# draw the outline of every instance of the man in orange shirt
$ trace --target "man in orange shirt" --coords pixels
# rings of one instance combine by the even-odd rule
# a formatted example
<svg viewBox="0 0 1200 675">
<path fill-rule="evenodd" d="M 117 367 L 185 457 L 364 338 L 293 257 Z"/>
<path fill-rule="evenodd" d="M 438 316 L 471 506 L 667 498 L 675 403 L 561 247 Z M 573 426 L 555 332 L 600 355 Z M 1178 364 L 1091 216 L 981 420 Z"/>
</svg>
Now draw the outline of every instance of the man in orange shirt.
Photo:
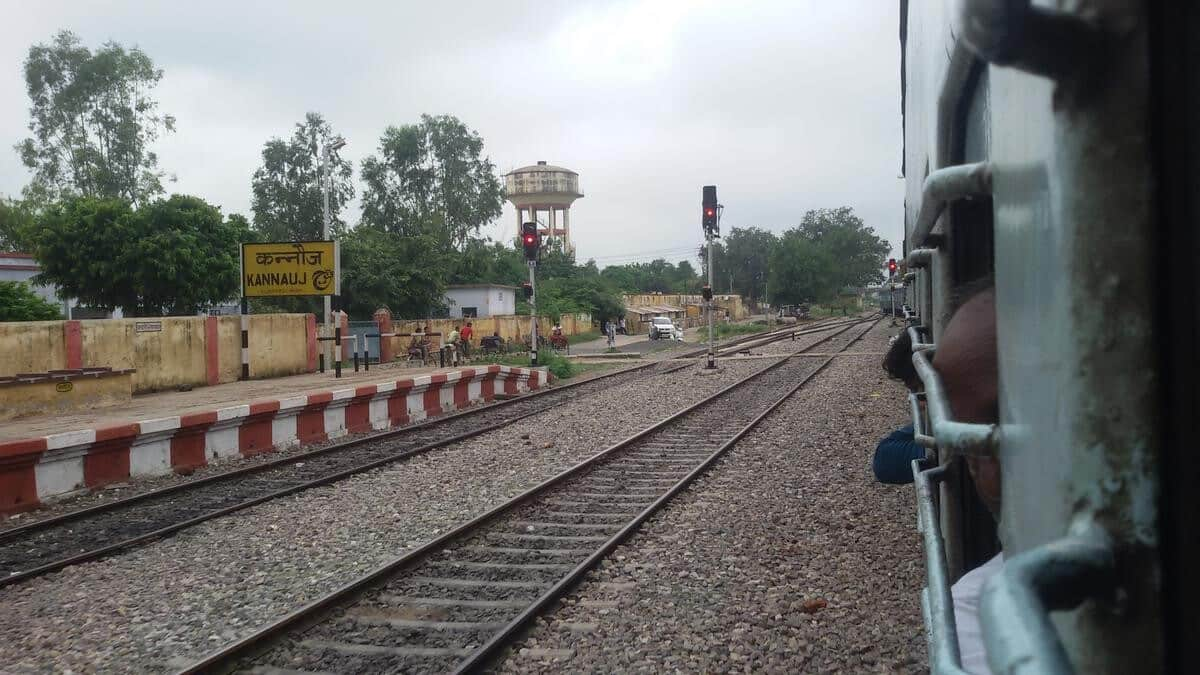
<svg viewBox="0 0 1200 675">
<path fill-rule="evenodd" d="M 470 341 L 473 334 L 472 322 L 468 321 L 465 326 L 460 331 L 461 350 L 464 357 L 469 356 L 469 353 L 471 345 Z"/>
</svg>

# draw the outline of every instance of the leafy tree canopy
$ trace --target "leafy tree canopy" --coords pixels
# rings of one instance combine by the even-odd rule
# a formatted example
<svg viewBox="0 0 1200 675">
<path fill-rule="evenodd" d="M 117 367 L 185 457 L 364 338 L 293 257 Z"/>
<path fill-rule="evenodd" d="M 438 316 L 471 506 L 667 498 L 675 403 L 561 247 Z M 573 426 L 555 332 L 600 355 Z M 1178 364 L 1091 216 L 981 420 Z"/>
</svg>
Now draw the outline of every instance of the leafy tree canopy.
<svg viewBox="0 0 1200 675">
<path fill-rule="evenodd" d="M 319 113 L 308 112 L 304 121 L 297 124 L 290 139 L 271 138 L 264 146 L 262 153 L 263 164 L 254 172 L 252 180 L 252 209 L 255 229 L 264 241 L 295 241 L 320 239 L 323 227 L 323 199 L 321 164 L 323 149 L 337 137 L 331 126 Z M 338 214 L 354 195 L 351 164 L 333 151 L 331 155 L 329 169 L 331 226 L 345 227 Z"/>
<path fill-rule="evenodd" d="M 157 155 L 150 148 L 161 133 L 174 131 L 174 117 L 160 114 L 151 93 L 163 75 L 147 54 L 136 47 L 129 49 L 110 41 L 94 52 L 82 45 L 75 34 L 62 30 L 50 43 L 31 46 L 24 67 L 26 88 L 31 101 L 29 129 L 33 135 L 16 146 L 23 163 L 34 173 L 26 195 L 44 203 L 72 195 L 109 199 L 121 199 L 140 205 L 163 191 Z"/>
<path fill-rule="evenodd" d="M 342 297 L 344 309 L 352 316 L 369 318 L 376 309 L 387 307 L 396 318 L 421 318 L 430 316 L 442 307 L 445 279 L 441 271 L 447 262 L 443 254 L 438 252 L 435 240 L 425 234 L 408 237 L 370 227 L 360 226 L 341 235 Z"/>
<path fill-rule="evenodd" d="M 775 304 L 796 304 L 828 299 L 834 295 L 839 287 L 837 268 L 839 263 L 829 251 L 818 243 L 804 236 L 794 229 L 784 234 L 779 245 L 774 249 L 769 260 L 770 272 L 768 279 L 767 292 Z"/>
<path fill-rule="evenodd" d="M 192 314 L 206 306 L 234 299 L 239 291 L 238 243 L 251 239 L 245 218 L 236 215 L 224 220 L 219 210 L 196 197 L 175 195 L 168 199 L 155 201 L 135 211 L 128 202 L 116 199 L 72 198 L 50 209 L 42 220 L 35 240 L 34 255 L 43 268 L 37 283 L 58 285 L 63 295 L 78 298 L 82 304 L 110 310 L 120 306 L 130 315 Z"/>
<path fill-rule="evenodd" d="M 771 254 L 779 244 L 779 238 L 773 233 L 757 227 L 740 228 L 734 227 L 725 238 L 724 245 L 727 264 L 717 278 L 723 283 L 727 275 L 734 292 L 745 298 L 752 304 L 764 298 L 766 289 L 768 273 L 768 261 Z M 717 282 L 718 288 L 723 285 Z"/>
<path fill-rule="evenodd" d="M 601 275 L 612 282 L 625 293 L 647 293 L 651 292 L 672 293 L 698 293 L 702 284 L 700 279 L 691 263 L 685 260 L 676 265 L 663 259 L 657 259 L 647 263 L 636 263 L 608 266 L 601 271 Z"/>
<path fill-rule="evenodd" d="M 61 309 L 58 305 L 45 300 L 32 291 L 26 283 L 14 281 L 0 281 L 0 322 L 23 321 L 57 320 L 62 318 Z"/>
<path fill-rule="evenodd" d="M 891 245 L 877 235 L 848 206 L 834 209 L 819 209 L 806 212 L 797 230 L 800 234 L 823 247 L 837 262 L 837 286 L 863 286 L 884 281 L 882 269 Z"/>
<path fill-rule="evenodd" d="M 0 199 L 0 251 L 11 252 L 29 252 L 32 248 L 32 238 L 38 214 L 28 201 L 7 199 Z"/>
<path fill-rule="evenodd" d="M 489 159 L 482 157 L 483 139 L 454 116 L 423 116 L 419 124 L 388 127 L 381 138 L 378 153 L 363 160 L 361 173 L 364 184 L 362 223 L 371 227 L 408 236 L 431 236 L 441 250 L 464 249 L 470 237 L 501 214 L 502 194 L 495 167 Z"/>
<path fill-rule="evenodd" d="M 449 284 L 492 283 L 508 285 L 518 285 L 528 278 L 528 269 L 522 252 L 514 245 L 506 246 L 501 243 L 479 238 L 471 237 L 460 253 L 451 257 L 453 267 L 450 273 Z"/>
</svg>

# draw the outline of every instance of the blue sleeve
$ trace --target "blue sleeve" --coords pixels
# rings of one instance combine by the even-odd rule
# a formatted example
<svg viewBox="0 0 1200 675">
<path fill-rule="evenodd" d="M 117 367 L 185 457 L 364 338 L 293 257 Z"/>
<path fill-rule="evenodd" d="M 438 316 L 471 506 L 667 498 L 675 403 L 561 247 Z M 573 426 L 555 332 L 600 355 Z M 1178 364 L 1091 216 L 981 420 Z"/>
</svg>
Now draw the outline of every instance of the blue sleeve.
<svg viewBox="0 0 1200 675">
<path fill-rule="evenodd" d="M 919 459 L 925 457 L 925 449 L 915 443 L 913 429 L 910 424 L 892 433 L 878 443 L 873 460 L 873 472 L 878 481 L 889 484 L 907 484 L 913 482 L 911 463 L 914 459 Z"/>
</svg>

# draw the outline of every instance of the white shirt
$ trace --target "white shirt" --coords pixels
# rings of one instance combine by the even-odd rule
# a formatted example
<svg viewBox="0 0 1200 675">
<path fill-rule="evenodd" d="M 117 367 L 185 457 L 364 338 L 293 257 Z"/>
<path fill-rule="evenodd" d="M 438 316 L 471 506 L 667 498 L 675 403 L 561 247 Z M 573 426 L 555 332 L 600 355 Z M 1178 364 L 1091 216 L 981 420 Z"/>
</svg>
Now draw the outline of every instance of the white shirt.
<svg viewBox="0 0 1200 675">
<path fill-rule="evenodd" d="M 986 581 L 1003 569 L 1003 552 L 984 564 L 965 574 L 951 588 L 962 668 L 973 675 L 991 675 L 991 671 L 987 663 L 979 617 L 979 601 L 982 588 Z"/>
</svg>

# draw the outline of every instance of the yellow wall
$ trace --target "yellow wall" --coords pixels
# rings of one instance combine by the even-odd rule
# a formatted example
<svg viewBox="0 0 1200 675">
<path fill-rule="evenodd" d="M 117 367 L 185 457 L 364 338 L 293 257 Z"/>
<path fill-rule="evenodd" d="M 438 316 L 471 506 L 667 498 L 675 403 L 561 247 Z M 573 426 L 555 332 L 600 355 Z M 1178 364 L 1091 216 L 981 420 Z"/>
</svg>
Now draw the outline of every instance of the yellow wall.
<svg viewBox="0 0 1200 675">
<path fill-rule="evenodd" d="M 63 321 L 39 321 L 35 322 L 0 322 L 0 375 L 13 375 L 19 372 L 45 372 L 51 370 L 63 369 L 67 367 Z"/>
<path fill-rule="evenodd" d="M 237 381 L 241 371 L 241 329 L 240 316 L 219 316 L 217 320 L 218 350 L 218 374 L 220 383 Z"/>
<path fill-rule="evenodd" d="M 182 385 L 197 387 L 207 385 L 207 343 L 205 316 L 129 319 L 81 320 L 82 366 L 89 367 L 134 368 L 133 391 L 139 393 L 177 388 Z M 256 378 L 295 374 L 307 371 L 307 314 L 271 314 L 250 316 L 250 344 L 251 376 Z M 0 323 L 0 376 L 20 372 L 41 372 L 67 368 L 63 321 Z M 237 381 L 241 368 L 241 325 L 239 316 L 217 317 L 219 382 Z M 138 323 L 159 323 L 161 330 L 137 332 Z"/>
<path fill-rule="evenodd" d="M 528 339 L 530 320 L 528 316 L 505 315 L 474 319 L 470 319 L 474 331 L 472 342 L 477 346 L 483 336 L 492 336 L 495 331 L 506 341 L 522 342 Z M 443 333 L 443 338 L 449 334 L 455 325 L 464 326 L 466 319 L 436 319 L 431 321 L 401 320 L 393 320 L 393 331 L 397 333 L 408 333 L 415 332 L 428 323 L 432 331 Z M 564 315 L 559 319 L 564 335 L 573 335 L 591 330 L 592 324 L 591 315 L 585 313 L 576 315 Z M 396 358 L 405 358 L 411 338 L 407 337 L 392 337 Z M 542 316 L 539 320 L 539 333 L 547 337 L 553 327 L 553 322 Z"/>
<path fill-rule="evenodd" d="M 70 391 L 63 392 L 58 390 L 58 381 L 0 386 L 0 420 L 8 420 L 30 415 L 58 414 L 126 402 L 132 397 L 132 379 L 129 373 L 98 378 L 84 377 L 72 380 Z"/>
<path fill-rule="evenodd" d="M 158 319 L 114 319 L 86 320 L 81 322 L 84 366 L 106 366 L 116 368 L 136 368 L 133 387 L 137 393 L 176 388 L 181 385 L 204 386 L 207 382 L 204 317 L 170 317 Z M 161 330 L 137 332 L 137 324 L 161 326 Z"/>
<path fill-rule="evenodd" d="M 251 378 L 263 378 L 307 372 L 307 314 L 265 314 L 251 316 L 249 327 L 250 372 Z M 240 323 L 236 341 L 240 368 Z M 222 352 L 227 347 L 222 343 Z"/>
</svg>

